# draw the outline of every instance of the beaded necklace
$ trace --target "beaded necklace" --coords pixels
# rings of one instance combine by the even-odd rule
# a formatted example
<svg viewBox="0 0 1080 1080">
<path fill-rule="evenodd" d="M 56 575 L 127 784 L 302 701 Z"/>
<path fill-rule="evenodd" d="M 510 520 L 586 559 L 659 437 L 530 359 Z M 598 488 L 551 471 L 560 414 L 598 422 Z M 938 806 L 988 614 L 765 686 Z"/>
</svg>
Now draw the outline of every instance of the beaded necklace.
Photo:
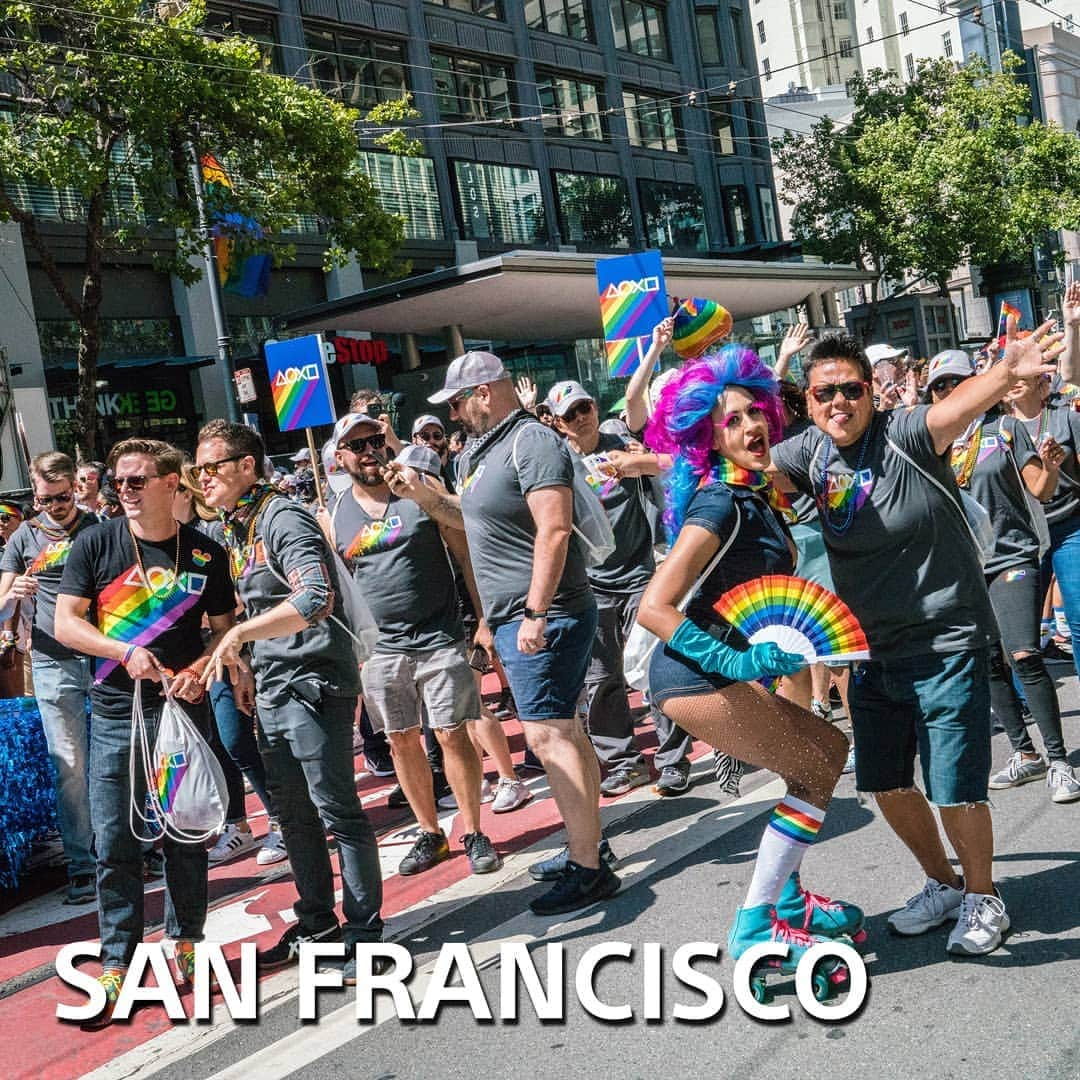
<svg viewBox="0 0 1080 1080">
<path fill-rule="evenodd" d="M 953 443 L 950 458 L 950 464 L 954 472 L 959 487 L 968 489 L 980 450 L 984 417 L 979 417 L 969 425 L 968 431 Z"/>
<path fill-rule="evenodd" d="M 831 437 L 826 436 L 822 452 L 822 466 L 820 476 L 822 499 L 822 520 L 825 526 L 836 535 L 843 535 L 850 527 L 856 512 L 857 502 L 853 491 L 841 525 L 831 519 L 828 501 L 828 488 L 829 468 L 834 447 Z M 870 438 L 873 422 L 872 418 L 863 436 L 852 479 L 854 484 L 862 470 Z"/>
</svg>

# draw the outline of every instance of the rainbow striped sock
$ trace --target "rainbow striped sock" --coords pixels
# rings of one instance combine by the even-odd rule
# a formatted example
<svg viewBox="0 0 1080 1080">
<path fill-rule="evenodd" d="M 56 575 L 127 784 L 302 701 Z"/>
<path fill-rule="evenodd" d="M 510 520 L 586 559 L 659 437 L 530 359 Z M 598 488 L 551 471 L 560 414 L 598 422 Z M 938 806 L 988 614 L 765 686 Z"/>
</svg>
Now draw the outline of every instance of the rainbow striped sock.
<svg viewBox="0 0 1080 1080">
<path fill-rule="evenodd" d="M 799 868 L 807 847 L 815 840 L 824 819 L 825 811 L 789 795 L 776 806 L 761 841 L 752 880 L 744 906 L 749 907 L 764 904 L 775 904 L 789 876 Z"/>
</svg>

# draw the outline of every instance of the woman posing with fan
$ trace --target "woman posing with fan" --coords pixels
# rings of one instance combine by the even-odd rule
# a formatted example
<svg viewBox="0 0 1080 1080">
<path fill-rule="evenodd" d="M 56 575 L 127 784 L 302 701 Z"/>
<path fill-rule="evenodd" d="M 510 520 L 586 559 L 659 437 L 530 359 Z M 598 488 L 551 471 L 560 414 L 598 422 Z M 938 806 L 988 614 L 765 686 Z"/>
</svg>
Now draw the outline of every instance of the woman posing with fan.
<svg viewBox="0 0 1080 1080">
<path fill-rule="evenodd" d="M 778 772 L 788 784 L 788 795 L 776 808 L 762 838 L 750 887 L 728 939 L 733 959 L 758 942 L 777 940 L 791 945 L 786 971 L 819 939 L 860 931 L 863 914 L 857 907 L 803 892 L 797 875 L 804 853 L 817 834 L 847 754 L 847 741 L 832 725 L 789 702 L 772 696 L 758 682 L 795 673 L 804 666 L 803 656 L 785 652 L 772 642 L 752 646 L 714 611 L 713 604 L 729 589 L 767 574 L 791 574 L 796 551 L 782 517 L 788 503 L 763 474 L 770 462 L 770 438 L 780 433 L 781 415 L 777 380 L 751 349 L 731 344 L 715 354 L 689 362 L 663 390 L 645 437 L 655 451 L 674 454 L 674 464 L 667 476 L 665 518 L 673 548 L 646 590 L 638 614 L 639 623 L 662 639 L 652 656 L 649 677 L 651 698 L 678 726 L 737 759 Z"/>
</svg>

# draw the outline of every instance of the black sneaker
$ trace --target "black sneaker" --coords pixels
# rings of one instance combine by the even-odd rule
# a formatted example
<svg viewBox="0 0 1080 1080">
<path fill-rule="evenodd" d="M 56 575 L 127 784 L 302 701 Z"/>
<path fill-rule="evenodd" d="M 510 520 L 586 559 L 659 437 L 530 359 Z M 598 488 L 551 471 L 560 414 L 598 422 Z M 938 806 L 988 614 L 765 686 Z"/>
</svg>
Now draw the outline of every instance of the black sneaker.
<svg viewBox="0 0 1080 1080">
<path fill-rule="evenodd" d="M 63 904 L 68 905 L 80 905 L 96 901 L 96 885 L 95 874 L 81 874 L 71 878 L 67 887 Z"/>
<path fill-rule="evenodd" d="M 413 875 L 427 870 L 450 857 L 450 848 L 446 837 L 441 831 L 437 833 L 421 832 L 411 849 L 399 864 L 398 873 L 404 876 Z"/>
<path fill-rule="evenodd" d="M 344 986 L 357 986 L 357 969 L 355 951 L 354 947 L 349 947 L 346 957 L 339 962 L 329 957 L 319 962 L 318 967 L 319 972 L 341 971 Z M 388 972 L 394 963 L 390 957 L 380 955 L 373 957 L 371 967 L 372 975 L 378 976 Z"/>
<path fill-rule="evenodd" d="M 654 790 L 657 794 L 663 797 L 677 796 L 686 792 L 689 788 L 689 762 L 683 762 L 678 765 L 667 766 L 662 769 Z"/>
<path fill-rule="evenodd" d="M 518 767 L 519 771 L 545 773 L 545 767 L 537 756 L 527 747 L 525 751 L 523 761 Z"/>
<path fill-rule="evenodd" d="M 531 876 L 538 881 L 554 881 L 559 879 L 566 870 L 569 860 L 569 849 L 565 845 L 562 850 L 547 859 L 538 861 L 530 865 L 528 869 Z M 602 838 L 599 847 L 599 854 L 601 862 L 613 869 L 617 863 L 617 858 L 610 846 L 609 842 L 606 838 Z"/>
<path fill-rule="evenodd" d="M 406 796 L 400 785 L 397 785 L 389 794 L 387 798 L 387 804 L 388 808 L 395 809 L 407 807 L 409 804 Z"/>
<path fill-rule="evenodd" d="M 463 845 L 469 861 L 472 873 L 479 874 L 494 872 L 502 866 L 502 860 L 485 834 L 478 832 L 463 835 Z"/>
<path fill-rule="evenodd" d="M 389 751 L 379 747 L 364 750 L 365 763 L 369 772 L 376 777 L 389 777 L 395 775 L 395 770 Z"/>
<path fill-rule="evenodd" d="M 342 940 L 342 931 L 338 924 L 321 931 L 306 931 L 298 924 L 289 928 L 281 937 L 275 945 L 268 949 L 257 953 L 257 964 L 265 970 L 288 966 L 298 962 L 300 946 L 305 943 L 320 942 L 338 942 Z"/>
<path fill-rule="evenodd" d="M 620 889 L 620 880 L 602 859 L 597 870 L 587 869 L 571 861 L 567 862 L 565 870 L 550 891 L 530 902 L 530 911 L 539 916 L 555 915 L 575 911 L 611 897 Z"/>
<path fill-rule="evenodd" d="M 144 869 L 143 875 L 144 882 L 148 882 L 158 880 L 164 878 L 164 856 L 162 852 L 155 849 L 145 852 L 143 859 Z"/>
</svg>

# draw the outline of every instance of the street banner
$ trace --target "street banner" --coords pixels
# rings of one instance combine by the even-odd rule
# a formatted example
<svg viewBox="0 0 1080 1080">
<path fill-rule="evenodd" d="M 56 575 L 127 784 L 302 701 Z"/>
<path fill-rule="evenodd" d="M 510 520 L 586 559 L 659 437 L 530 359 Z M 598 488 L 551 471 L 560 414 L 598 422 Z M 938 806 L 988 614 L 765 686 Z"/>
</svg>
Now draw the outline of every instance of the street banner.
<svg viewBox="0 0 1080 1080">
<path fill-rule="evenodd" d="M 610 375 L 625 378 L 633 373 L 648 347 L 648 341 L 655 326 L 669 314 L 661 253 L 656 249 L 630 255 L 598 260 L 595 269 Z"/>
<path fill-rule="evenodd" d="M 274 406 L 280 430 L 285 432 L 325 425 L 333 425 L 336 421 L 325 363 L 325 351 L 322 336 L 317 334 L 279 342 L 268 342 L 264 347 Z"/>
</svg>

